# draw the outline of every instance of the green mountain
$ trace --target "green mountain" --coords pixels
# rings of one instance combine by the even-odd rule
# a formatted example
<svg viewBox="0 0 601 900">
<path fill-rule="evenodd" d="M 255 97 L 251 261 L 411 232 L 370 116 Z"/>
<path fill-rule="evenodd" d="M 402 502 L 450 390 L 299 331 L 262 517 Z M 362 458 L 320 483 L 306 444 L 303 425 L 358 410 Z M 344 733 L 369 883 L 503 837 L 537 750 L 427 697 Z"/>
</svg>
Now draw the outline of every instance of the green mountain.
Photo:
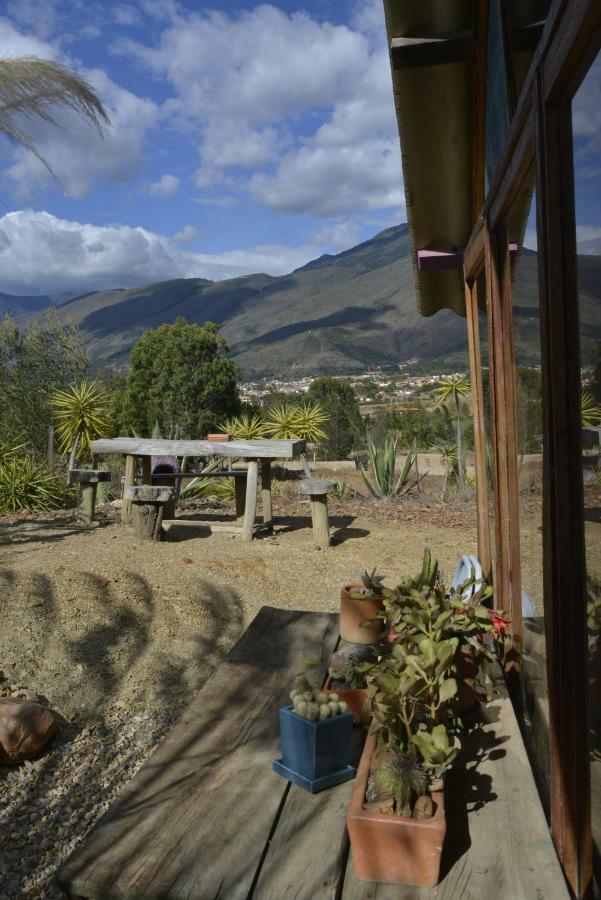
<svg viewBox="0 0 601 900">
<path fill-rule="evenodd" d="M 467 367 L 467 344 L 465 320 L 450 311 L 442 311 L 432 318 L 423 318 L 417 310 L 407 225 L 387 229 L 344 253 L 323 256 L 281 278 L 258 274 L 217 282 L 200 279 L 178 279 L 126 289 L 88 293 L 60 304 L 59 313 L 72 319 L 81 327 L 96 365 L 126 365 L 132 347 L 144 331 L 181 316 L 190 322 L 202 323 L 209 320 L 218 324 L 246 378 L 265 376 L 293 376 L 359 371 L 374 365 L 393 366 L 417 358 L 416 370 L 431 371 Z M 529 283 L 520 294 L 520 306 L 527 310 L 528 330 L 537 325 L 536 314 L 529 316 L 536 284 L 536 256 L 533 261 L 527 258 Z M 601 274 L 597 268 L 589 279 L 596 302 L 601 296 Z M 591 331 L 601 337 L 598 302 L 591 309 Z M 579 258 L 597 263 L 598 257 Z"/>
</svg>

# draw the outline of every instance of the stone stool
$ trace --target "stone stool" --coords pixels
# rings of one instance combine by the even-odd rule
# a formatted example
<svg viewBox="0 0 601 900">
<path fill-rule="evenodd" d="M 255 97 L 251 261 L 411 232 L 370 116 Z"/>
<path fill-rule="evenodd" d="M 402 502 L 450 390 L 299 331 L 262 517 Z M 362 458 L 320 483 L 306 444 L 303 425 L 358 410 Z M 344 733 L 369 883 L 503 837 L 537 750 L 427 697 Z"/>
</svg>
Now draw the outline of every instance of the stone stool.
<svg viewBox="0 0 601 900">
<path fill-rule="evenodd" d="M 71 469 L 69 472 L 69 484 L 80 484 L 80 500 L 78 510 L 78 518 L 90 524 L 94 519 L 96 497 L 98 482 L 111 482 L 111 472 L 106 470 Z"/>
<path fill-rule="evenodd" d="M 327 506 L 327 494 L 336 491 L 336 482 L 327 480 L 313 479 L 308 478 L 302 480 L 299 485 L 300 492 L 310 496 L 314 546 L 317 548 L 324 549 L 330 546 L 329 524 Z"/>
<path fill-rule="evenodd" d="M 140 539 L 158 541 L 164 536 L 162 525 L 165 507 L 172 499 L 174 495 L 174 489 L 170 487 L 145 485 L 127 486 L 123 497 L 131 502 L 132 522 L 136 536 Z"/>
</svg>

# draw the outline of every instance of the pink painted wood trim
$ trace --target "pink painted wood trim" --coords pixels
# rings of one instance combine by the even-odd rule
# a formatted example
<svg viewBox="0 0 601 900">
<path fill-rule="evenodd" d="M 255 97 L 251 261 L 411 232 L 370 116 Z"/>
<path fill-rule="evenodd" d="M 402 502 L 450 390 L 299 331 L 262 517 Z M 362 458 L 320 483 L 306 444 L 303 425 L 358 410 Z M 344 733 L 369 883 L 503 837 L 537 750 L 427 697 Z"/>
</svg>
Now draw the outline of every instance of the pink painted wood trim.
<svg viewBox="0 0 601 900">
<path fill-rule="evenodd" d="M 444 270 L 461 269 L 463 266 L 463 251 L 458 251 L 418 250 L 417 254 L 418 268 L 423 271 Z"/>
</svg>

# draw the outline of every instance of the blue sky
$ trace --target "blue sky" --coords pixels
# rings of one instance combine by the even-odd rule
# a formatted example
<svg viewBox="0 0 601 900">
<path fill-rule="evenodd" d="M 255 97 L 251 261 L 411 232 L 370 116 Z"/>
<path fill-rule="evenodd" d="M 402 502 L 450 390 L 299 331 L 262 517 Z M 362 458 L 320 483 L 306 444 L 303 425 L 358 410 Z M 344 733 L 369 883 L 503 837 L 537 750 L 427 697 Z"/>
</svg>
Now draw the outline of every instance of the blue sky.
<svg viewBox="0 0 601 900">
<path fill-rule="evenodd" d="M 70 64 L 94 86 L 111 114 L 111 126 L 103 141 L 73 114 L 61 113 L 59 130 L 42 123 L 34 127 L 37 145 L 56 173 L 56 181 L 33 155 L 0 141 L 0 290 L 15 294 L 103 289 L 177 277 L 223 278 L 260 271 L 281 275 L 325 252 L 335 253 L 406 219 L 401 168 L 381 0 L 283 0 L 270 4 L 168 0 L 2 0 L 0 7 L 0 45 L 4 56 L 36 55 Z M 579 235 L 590 253 L 601 244 L 600 174 L 601 144 L 601 64 L 597 63 L 580 92 L 574 117 Z"/>
<path fill-rule="evenodd" d="M 6 143 L 0 147 L 0 229 L 15 248 L 11 265 L 0 265 L 0 290 L 16 293 L 103 288 L 185 276 L 221 278 L 258 271 L 282 274 L 325 252 L 338 252 L 405 218 L 401 167 L 380 0 L 279 2 L 272 5 L 224 2 L 210 4 L 164 0 L 109 2 L 70 0 L 4 0 L 0 20 L 0 45 L 5 56 L 34 55 L 64 61 L 86 77 L 97 90 L 111 114 L 112 126 L 103 140 L 72 114 L 60 114 L 60 130 L 41 123 L 35 133 L 39 148 L 57 175 L 54 181 L 36 157 Z"/>
</svg>

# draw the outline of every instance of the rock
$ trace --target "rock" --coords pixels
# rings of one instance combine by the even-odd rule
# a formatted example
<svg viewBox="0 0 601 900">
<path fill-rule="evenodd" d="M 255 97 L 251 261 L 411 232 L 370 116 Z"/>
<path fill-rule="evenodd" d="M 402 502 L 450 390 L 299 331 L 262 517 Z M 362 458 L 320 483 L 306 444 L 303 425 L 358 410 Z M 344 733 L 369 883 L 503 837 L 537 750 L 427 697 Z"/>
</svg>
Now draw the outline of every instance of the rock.
<svg viewBox="0 0 601 900">
<path fill-rule="evenodd" d="M 58 728 L 58 717 L 49 709 L 35 702 L 15 700 L 3 697 L 0 701 L 0 764 L 15 764 L 37 756 Z"/>
<path fill-rule="evenodd" d="M 413 809 L 412 817 L 418 820 L 427 819 L 431 818 L 433 815 L 433 803 L 431 797 L 427 795 L 418 796 Z"/>
</svg>

